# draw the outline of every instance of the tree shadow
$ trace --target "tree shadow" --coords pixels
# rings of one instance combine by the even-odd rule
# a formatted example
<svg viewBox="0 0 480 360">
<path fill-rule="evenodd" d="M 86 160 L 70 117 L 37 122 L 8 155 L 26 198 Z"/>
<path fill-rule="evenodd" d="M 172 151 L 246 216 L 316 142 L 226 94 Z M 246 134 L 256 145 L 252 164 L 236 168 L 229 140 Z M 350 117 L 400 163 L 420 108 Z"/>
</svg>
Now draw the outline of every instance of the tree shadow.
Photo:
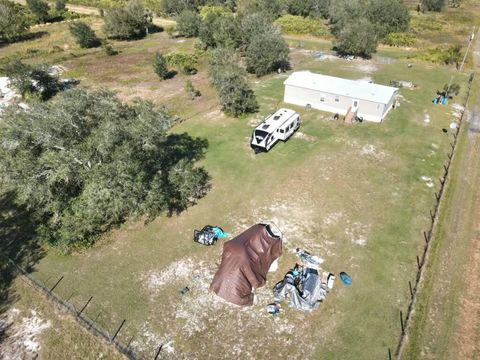
<svg viewBox="0 0 480 360">
<path fill-rule="evenodd" d="M 49 35 L 50 34 L 46 31 L 38 31 L 34 32 L 29 32 L 22 35 L 9 42 L 5 41 L 0 41 L 0 48 L 5 47 L 13 43 L 25 42 L 34 40 L 42 38 Z"/>
<path fill-rule="evenodd" d="M 178 73 L 178 72 L 174 70 L 171 70 L 167 72 L 164 77 L 164 80 L 166 80 L 174 78 Z"/>
<path fill-rule="evenodd" d="M 14 264 L 17 264 L 27 271 L 32 271 L 33 267 L 44 255 L 44 251 L 40 245 L 36 236 L 39 223 L 34 218 L 32 213 L 24 207 L 15 203 L 15 195 L 13 191 L 0 194 L 0 313 L 4 312 L 10 303 L 16 300 L 15 294 L 11 294 L 11 285 L 17 274 L 17 270 Z"/>
</svg>

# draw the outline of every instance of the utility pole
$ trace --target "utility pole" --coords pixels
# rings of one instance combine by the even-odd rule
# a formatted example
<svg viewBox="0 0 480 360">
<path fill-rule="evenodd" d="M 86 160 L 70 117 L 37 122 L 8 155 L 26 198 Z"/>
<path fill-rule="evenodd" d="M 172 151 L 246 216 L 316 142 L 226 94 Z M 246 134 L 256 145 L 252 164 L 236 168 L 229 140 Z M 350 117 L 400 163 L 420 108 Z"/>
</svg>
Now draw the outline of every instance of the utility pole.
<svg viewBox="0 0 480 360">
<path fill-rule="evenodd" d="M 473 27 L 472 32 L 469 38 L 469 42 L 464 56 L 460 66 L 458 69 L 458 71 L 462 71 L 463 67 L 467 57 L 471 44 L 472 44 L 475 37 L 475 27 Z M 445 93 L 445 98 L 447 98 L 448 100 L 448 96 L 453 80 L 453 75 L 451 75 L 447 89 Z"/>
</svg>

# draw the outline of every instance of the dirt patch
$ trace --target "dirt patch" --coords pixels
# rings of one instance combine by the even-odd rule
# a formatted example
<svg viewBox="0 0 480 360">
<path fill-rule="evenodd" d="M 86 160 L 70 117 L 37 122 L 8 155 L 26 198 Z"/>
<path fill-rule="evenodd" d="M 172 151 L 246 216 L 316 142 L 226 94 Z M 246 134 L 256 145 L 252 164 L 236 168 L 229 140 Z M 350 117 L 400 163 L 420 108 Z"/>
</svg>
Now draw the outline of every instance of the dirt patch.
<svg viewBox="0 0 480 360">
<path fill-rule="evenodd" d="M 39 317 L 35 310 L 30 310 L 30 315 L 26 317 L 22 317 L 18 309 L 12 307 L 0 321 L 0 332 L 4 332 L 4 337 L 0 351 L 0 358 L 5 359 L 33 359 L 37 357 L 41 348 L 40 343 L 38 338 L 44 330 L 48 329 L 51 325 L 51 321 L 45 321 Z"/>
<path fill-rule="evenodd" d="M 297 131 L 294 136 L 296 138 L 301 139 L 306 141 L 311 142 L 315 140 L 315 137 L 311 136 L 299 131 Z"/>
<path fill-rule="evenodd" d="M 420 179 L 425 182 L 425 185 L 430 188 L 433 188 L 434 187 L 434 183 L 432 179 L 432 178 L 425 176 L 421 176 L 421 178 Z"/>
</svg>

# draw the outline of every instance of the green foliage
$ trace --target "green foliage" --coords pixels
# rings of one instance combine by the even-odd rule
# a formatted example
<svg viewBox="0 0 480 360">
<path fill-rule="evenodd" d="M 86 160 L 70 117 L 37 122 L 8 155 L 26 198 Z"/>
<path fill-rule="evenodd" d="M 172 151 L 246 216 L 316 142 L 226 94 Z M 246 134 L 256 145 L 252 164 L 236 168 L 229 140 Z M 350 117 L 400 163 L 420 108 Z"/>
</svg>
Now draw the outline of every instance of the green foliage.
<svg viewBox="0 0 480 360">
<path fill-rule="evenodd" d="M 74 89 L 63 93 L 52 102 L 35 103 L 26 111 L 16 107 L 10 108 L 4 113 L 0 130 L 0 164 L 2 180 L 16 189 L 17 201 L 28 206 L 44 224 L 39 233 L 43 239 L 66 250 L 91 244 L 99 235 L 130 217 L 145 216 L 152 218 L 165 212 L 176 213 L 183 211 L 205 193 L 208 188 L 209 177 L 203 168 L 194 168 L 194 162 L 203 158 L 208 144 L 206 140 L 191 137 L 187 134 L 167 135 L 169 130 L 175 122 L 174 118 L 163 110 L 156 109 L 153 104 L 139 100 L 130 105 L 124 104 L 112 93 L 105 91 L 90 92 Z"/>
<path fill-rule="evenodd" d="M 219 94 L 220 102 L 222 106 L 222 110 L 231 115 L 236 117 L 246 113 L 254 112 L 258 110 L 258 104 L 251 88 L 248 83 L 246 72 L 236 64 L 236 58 L 233 52 L 229 49 L 218 48 L 212 51 L 210 58 L 210 75 L 214 86 Z"/>
<path fill-rule="evenodd" d="M 188 80 L 186 81 L 185 90 L 187 94 L 192 100 L 196 98 L 201 96 L 201 92 L 193 86 L 193 84 L 191 80 Z"/>
<path fill-rule="evenodd" d="M 151 26 L 153 17 L 152 13 L 143 7 L 138 0 L 130 0 L 126 7 L 120 7 L 107 10 L 104 19 L 105 23 L 104 26 L 104 30 L 108 38 L 126 40 L 136 39 L 144 37 L 147 32 L 147 28 Z"/>
<path fill-rule="evenodd" d="M 219 46 L 233 48 L 238 48 L 242 41 L 242 36 L 239 19 L 231 14 L 227 15 L 219 15 L 215 12 L 212 11 L 207 13 L 200 28 L 199 37 L 206 48 Z"/>
<path fill-rule="evenodd" d="M 421 4 L 422 8 L 428 11 L 434 11 L 439 12 L 442 10 L 445 5 L 445 0 L 421 0 Z"/>
<path fill-rule="evenodd" d="M 431 16 L 425 15 L 419 15 L 412 17 L 411 24 L 411 31 L 417 34 L 421 34 L 426 31 L 432 31 L 437 32 L 443 29 L 444 23 L 438 20 Z"/>
<path fill-rule="evenodd" d="M 47 2 L 43 0 L 27 0 L 27 5 L 30 10 L 34 15 L 37 22 L 40 23 L 44 23 L 48 21 L 49 19 L 49 6 Z"/>
<path fill-rule="evenodd" d="M 23 7 L 8 0 L 0 0 L 0 42 L 12 42 L 16 40 L 22 36 L 26 33 L 30 25 L 28 19 L 23 10 Z"/>
<path fill-rule="evenodd" d="M 164 56 L 160 53 L 156 51 L 154 58 L 154 65 L 153 63 L 155 73 L 156 73 L 161 80 L 163 80 L 167 78 L 169 74 L 168 66 L 167 65 L 167 61 Z"/>
<path fill-rule="evenodd" d="M 288 56 L 289 52 L 288 46 L 280 34 L 275 32 L 267 32 L 254 37 L 248 46 L 246 52 L 246 59 L 247 71 L 258 76 L 262 76 L 279 69 L 284 70 L 288 68 L 289 66 Z"/>
<path fill-rule="evenodd" d="M 377 39 L 374 25 L 364 18 L 348 24 L 342 30 L 338 36 L 335 45 L 336 50 L 341 54 L 353 55 L 357 55 L 369 58 L 373 52 L 375 52 L 377 45 Z"/>
<path fill-rule="evenodd" d="M 172 68 L 184 74 L 189 75 L 195 74 L 197 71 L 196 67 L 197 65 L 198 59 L 195 54 L 178 52 L 173 52 L 175 53 L 170 53 L 166 54 L 164 58 L 168 67 L 168 68 Z"/>
<path fill-rule="evenodd" d="M 414 34 L 401 32 L 399 33 L 394 32 L 387 35 L 384 41 L 385 44 L 387 45 L 399 47 L 406 47 L 414 45 L 416 41 L 416 38 Z"/>
<path fill-rule="evenodd" d="M 262 12 L 266 18 L 272 21 L 276 19 L 286 11 L 286 5 L 285 0 L 237 0 L 237 12 L 240 16 L 244 16 L 248 14 Z"/>
<path fill-rule="evenodd" d="M 328 15 L 328 9 L 330 5 L 331 0 L 286 0 L 287 11 L 289 14 L 307 17 L 308 16 L 317 17 L 321 17 L 326 18 Z"/>
<path fill-rule="evenodd" d="M 65 0 L 56 0 L 55 3 L 55 10 L 60 13 L 66 12 L 67 11 L 66 6 L 67 1 Z"/>
<path fill-rule="evenodd" d="M 329 35 L 329 31 L 322 21 L 312 18 L 306 18 L 301 16 L 289 15 L 283 15 L 275 21 L 275 24 L 279 25 L 284 33 L 291 34 L 309 34 L 317 36 L 322 36 L 324 37 Z"/>
<path fill-rule="evenodd" d="M 228 16 L 232 16 L 233 14 L 231 10 L 222 6 L 208 5 L 200 7 L 200 15 L 202 19 L 206 19 L 208 15 L 213 15 L 216 17 Z"/>
<path fill-rule="evenodd" d="M 111 44 L 105 41 L 104 41 L 102 45 L 102 47 L 104 50 L 107 56 L 113 56 L 118 54 L 118 52 L 116 49 L 115 50 Z"/>
<path fill-rule="evenodd" d="M 242 18 L 240 27 L 242 36 L 242 41 L 243 45 L 247 45 L 257 36 L 266 32 L 275 31 L 275 29 L 272 25 L 271 21 L 262 13 L 252 13 L 247 15 Z"/>
<path fill-rule="evenodd" d="M 179 14 L 185 10 L 190 10 L 195 11 L 199 4 L 199 0 L 161 0 L 160 5 L 159 12 L 165 15 L 174 16 Z"/>
<path fill-rule="evenodd" d="M 177 23 L 176 28 L 179 34 L 180 35 L 186 37 L 197 37 L 199 33 L 201 24 L 201 18 L 198 13 L 192 10 L 183 10 L 176 18 Z"/>
<path fill-rule="evenodd" d="M 443 64 L 447 65 L 450 64 L 454 64 L 458 67 L 462 59 L 462 51 L 461 46 L 457 45 L 458 46 L 443 47 L 439 47 L 428 49 L 410 56 L 407 58 L 417 59 L 423 61 L 439 64 Z"/>
<path fill-rule="evenodd" d="M 367 16 L 371 23 L 375 25 L 376 29 L 376 33 L 380 39 L 384 38 L 387 34 L 394 32 L 404 32 L 408 30 L 410 21 L 410 16 L 407 6 L 400 0 L 370 0 L 366 10 Z"/>
<path fill-rule="evenodd" d="M 46 100 L 50 98 L 59 91 L 59 86 L 58 79 L 49 73 L 49 67 L 47 64 L 31 65 L 24 64 L 19 60 L 15 60 L 8 63 L 4 67 L 3 72 L 8 75 L 12 87 L 24 98 L 31 96 Z"/>
<path fill-rule="evenodd" d="M 91 48 L 100 46 L 101 42 L 89 25 L 83 22 L 74 22 L 69 25 L 69 29 L 72 35 L 81 48 Z"/>
<path fill-rule="evenodd" d="M 365 18 L 365 14 L 366 10 L 364 4 L 361 0 L 336 0 L 331 3 L 329 9 L 329 15 L 331 32 L 337 37 L 343 29 L 348 25 L 351 26 L 355 22 L 361 19 Z"/>
</svg>

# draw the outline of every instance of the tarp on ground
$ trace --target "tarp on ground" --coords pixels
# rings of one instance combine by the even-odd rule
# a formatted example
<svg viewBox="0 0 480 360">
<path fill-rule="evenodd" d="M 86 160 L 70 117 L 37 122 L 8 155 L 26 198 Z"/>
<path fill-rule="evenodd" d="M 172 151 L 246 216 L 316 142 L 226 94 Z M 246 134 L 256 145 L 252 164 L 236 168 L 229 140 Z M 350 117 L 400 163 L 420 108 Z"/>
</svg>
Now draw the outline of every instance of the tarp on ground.
<svg viewBox="0 0 480 360">
<path fill-rule="evenodd" d="M 219 268 L 215 275 L 210 287 L 211 290 L 227 301 L 242 306 L 253 305 L 253 294 L 252 290 L 265 285 L 267 273 L 271 265 L 282 253 L 282 238 L 272 232 L 270 225 L 264 224 L 257 224 L 248 229 L 233 239 L 225 243 L 223 251 L 222 260 Z"/>
</svg>

